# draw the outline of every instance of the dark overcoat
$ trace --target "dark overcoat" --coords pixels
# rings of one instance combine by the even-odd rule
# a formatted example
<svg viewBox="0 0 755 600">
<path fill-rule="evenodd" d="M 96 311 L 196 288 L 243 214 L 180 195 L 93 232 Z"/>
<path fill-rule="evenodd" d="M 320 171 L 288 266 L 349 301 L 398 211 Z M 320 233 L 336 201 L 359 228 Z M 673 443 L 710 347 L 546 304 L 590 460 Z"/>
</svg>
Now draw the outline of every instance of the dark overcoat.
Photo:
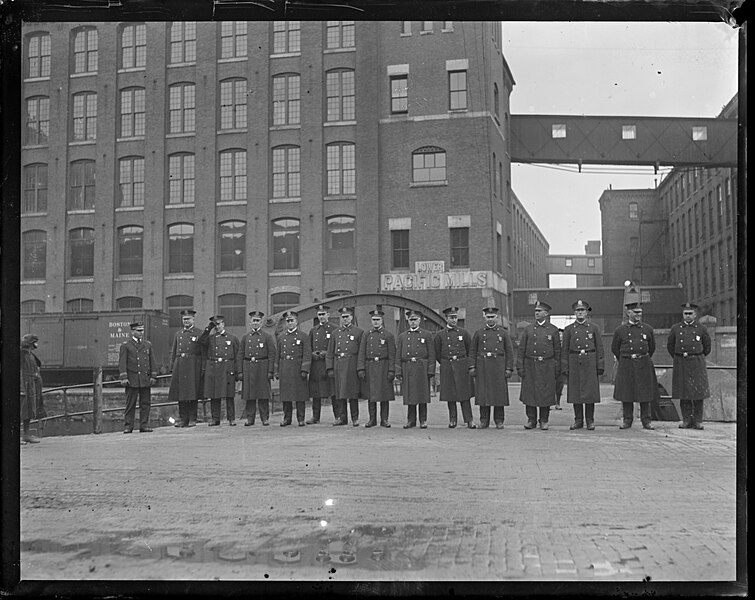
<svg viewBox="0 0 755 600">
<path fill-rule="evenodd" d="M 650 402 L 659 399 L 657 379 L 652 359 L 655 349 L 654 333 L 651 326 L 643 322 L 634 324 L 624 323 L 615 329 L 611 349 L 618 362 L 613 398 L 622 402 Z"/>
<path fill-rule="evenodd" d="M 566 379 L 567 391 L 567 402 L 574 404 L 588 404 L 601 402 L 598 369 L 604 369 L 604 351 L 601 334 L 598 326 L 586 319 L 583 323 L 575 321 L 564 328 L 561 348 L 560 367 L 562 372 L 569 372 Z"/>
<path fill-rule="evenodd" d="M 200 335 L 200 341 L 206 348 L 207 356 L 204 381 L 204 396 L 210 398 L 233 398 L 235 394 L 236 366 L 238 353 L 240 344 L 238 338 L 225 330 L 222 334 L 216 332 Z"/>
<path fill-rule="evenodd" d="M 361 384 L 357 372 L 357 364 L 360 344 L 364 331 L 358 327 L 351 325 L 347 327 L 339 327 L 331 336 L 326 356 L 326 369 L 334 371 L 334 394 L 336 399 L 356 399 L 365 397 L 361 389 Z"/>
<path fill-rule="evenodd" d="M 395 373 L 402 378 L 401 386 L 404 405 L 430 404 L 430 387 L 429 376 L 435 374 L 436 364 L 435 349 L 433 341 L 433 334 L 429 331 L 418 328 L 414 331 L 410 329 L 401 333 L 398 337 L 395 367 Z"/>
<path fill-rule="evenodd" d="M 560 374 L 561 344 L 558 328 L 546 321 L 541 325 L 536 322 L 527 326 L 522 334 L 517 353 L 516 369 L 522 376 L 520 401 L 526 405 L 531 406 L 544 407 L 556 404 L 556 385 Z"/>
<path fill-rule="evenodd" d="M 667 349 L 673 360 L 672 387 L 671 397 L 688 400 L 700 400 L 710 397 L 706 360 L 711 351 L 711 338 L 706 328 L 696 320 L 689 324 L 683 322 L 675 324 L 671 327 L 667 340 Z"/>
<path fill-rule="evenodd" d="M 170 360 L 172 375 L 168 397 L 171 402 L 196 400 L 203 397 L 200 385 L 202 374 L 204 351 L 199 341 L 202 331 L 196 325 L 188 329 L 182 329 L 175 334 L 170 354 Z"/>
<path fill-rule="evenodd" d="M 280 380 L 280 396 L 281 402 L 303 402 L 309 399 L 309 392 L 308 379 L 311 361 L 311 349 L 309 337 L 297 327 L 293 332 L 285 331 L 281 333 L 278 339 L 275 360 L 275 371 L 278 375 Z"/>
<path fill-rule="evenodd" d="M 434 347 L 437 361 L 440 365 L 440 381 L 439 400 L 446 402 L 457 402 L 468 401 L 473 394 L 471 379 L 469 372 L 469 351 L 471 343 L 471 335 L 465 329 L 456 327 L 447 327 L 435 334 L 434 341 Z"/>
<path fill-rule="evenodd" d="M 364 395 L 372 402 L 390 401 L 395 400 L 395 394 L 393 382 L 396 349 L 394 335 L 383 327 L 378 330 L 372 328 L 364 333 L 361 340 L 357 364 L 358 373 L 364 371 L 365 376 L 362 389 Z"/>
<path fill-rule="evenodd" d="M 28 420 L 45 417 L 44 409 L 38 410 L 42 405 L 42 391 L 43 387 L 41 375 L 41 362 L 29 347 L 21 346 L 21 366 L 22 388 L 24 393 L 21 397 L 21 420 Z"/>
<path fill-rule="evenodd" d="M 334 386 L 333 381 L 327 374 L 326 363 L 325 358 L 330 340 L 337 328 L 329 322 L 324 324 L 317 324 L 313 326 L 309 333 L 309 337 L 312 351 L 312 359 L 311 368 L 309 376 L 309 395 L 313 398 L 328 398 L 332 396 Z"/>
<path fill-rule="evenodd" d="M 236 363 L 236 372 L 242 374 L 242 400 L 256 399 L 263 400 L 269 400 L 271 396 L 270 380 L 274 373 L 274 366 L 276 350 L 276 344 L 272 335 L 259 329 L 246 333 L 241 340 Z"/>
<path fill-rule="evenodd" d="M 490 328 L 486 327 L 475 332 L 470 347 L 470 369 L 475 369 L 476 376 L 475 385 L 475 404 L 483 406 L 509 406 L 508 387 L 508 381 L 505 375 L 505 371 L 513 371 L 514 363 L 513 346 L 508 333 L 500 324 Z"/>
<path fill-rule="evenodd" d="M 142 388 L 151 386 L 150 379 L 157 376 L 151 341 L 143 340 L 139 343 L 132 337 L 121 344 L 119 351 L 119 376 L 121 380 L 128 379 L 128 387 Z"/>
</svg>

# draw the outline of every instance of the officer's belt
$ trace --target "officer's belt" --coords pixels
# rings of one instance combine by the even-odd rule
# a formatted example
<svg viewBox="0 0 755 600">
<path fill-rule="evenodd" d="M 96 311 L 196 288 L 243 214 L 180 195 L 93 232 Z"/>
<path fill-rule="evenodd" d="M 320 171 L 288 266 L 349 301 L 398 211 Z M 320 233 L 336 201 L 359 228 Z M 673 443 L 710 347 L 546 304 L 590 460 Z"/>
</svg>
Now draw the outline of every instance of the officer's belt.
<svg viewBox="0 0 755 600">
<path fill-rule="evenodd" d="M 410 358 L 405 358 L 401 360 L 404 362 L 416 362 L 419 360 L 427 360 L 426 358 L 418 357 L 412 357 Z"/>
<path fill-rule="evenodd" d="M 464 358 L 468 358 L 465 356 L 460 356 L 454 355 L 449 357 L 448 357 L 444 360 L 450 360 L 448 361 L 454 362 L 462 360 Z"/>
<path fill-rule="evenodd" d="M 637 359 L 645 357 L 649 355 L 646 353 L 642 354 L 636 353 L 634 354 L 623 354 L 619 357 L 624 358 Z"/>
<path fill-rule="evenodd" d="M 530 357 L 525 356 L 526 359 L 528 359 L 539 362 L 550 359 L 554 358 L 554 357 L 534 356 L 528 356 Z"/>
<path fill-rule="evenodd" d="M 267 356 L 263 357 L 244 357 L 243 360 L 251 362 L 258 362 L 264 360 L 268 360 Z"/>
<path fill-rule="evenodd" d="M 175 356 L 180 357 L 198 356 L 197 354 L 189 353 L 179 353 Z"/>
<path fill-rule="evenodd" d="M 482 355 L 485 358 L 496 358 L 500 356 L 505 356 L 505 354 L 500 354 L 489 352 L 487 352 Z"/>
<path fill-rule="evenodd" d="M 388 357 L 374 357 L 370 358 L 367 358 L 368 361 L 379 361 L 388 360 Z"/>
<path fill-rule="evenodd" d="M 301 358 L 302 357 L 287 356 L 283 356 L 282 355 L 281 360 L 296 360 Z"/>
<path fill-rule="evenodd" d="M 675 353 L 675 356 L 685 357 L 689 357 L 698 356 L 702 355 L 704 353 L 692 353 L 684 352 L 682 353 Z"/>
<path fill-rule="evenodd" d="M 234 359 L 222 358 L 211 358 L 210 361 L 215 362 L 232 362 L 233 360 Z"/>
<path fill-rule="evenodd" d="M 570 354 L 585 355 L 583 354 L 591 353 L 595 353 L 596 351 L 595 349 L 592 349 L 588 350 L 584 350 L 570 351 Z"/>
</svg>

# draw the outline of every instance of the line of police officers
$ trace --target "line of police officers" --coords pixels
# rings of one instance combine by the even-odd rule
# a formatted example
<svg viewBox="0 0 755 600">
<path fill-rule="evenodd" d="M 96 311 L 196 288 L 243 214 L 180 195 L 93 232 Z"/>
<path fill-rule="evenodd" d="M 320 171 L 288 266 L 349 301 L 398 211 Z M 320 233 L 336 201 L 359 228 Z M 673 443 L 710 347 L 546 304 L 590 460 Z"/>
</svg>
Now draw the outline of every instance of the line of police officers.
<svg viewBox="0 0 755 600">
<path fill-rule="evenodd" d="M 330 398 L 336 426 L 348 425 L 348 412 L 353 426 L 359 426 L 359 398 L 368 399 L 368 427 L 378 426 L 377 408 L 380 403 L 380 426 L 389 428 L 389 405 L 395 400 L 394 380 L 399 380 L 407 414 L 404 428 L 427 428 L 427 407 L 437 362 L 440 366 L 440 401 L 448 404 L 449 428 L 457 427 L 459 402 L 466 427 L 476 429 L 471 406 L 472 396 L 479 407 L 480 428 L 489 428 L 492 408 L 494 426 L 504 428 L 505 406 L 509 406 L 508 381 L 515 369 L 522 381 L 520 399 L 525 406 L 527 421 L 525 428 L 547 430 L 550 408 L 557 404 L 559 380 L 567 380 L 567 402 L 573 405 L 574 422 L 569 428 L 594 430 L 594 407 L 600 400 L 599 379 L 604 371 L 604 352 L 599 328 L 586 317 L 592 308 L 581 299 L 572 305 L 576 320 L 561 331 L 548 321 L 552 307 L 541 301 L 534 306 L 535 321 L 524 329 L 515 357 L 510 335 L 498 322 L 498 307 L 483 308 L 485 325 L 473 334 L 458 326 L 459 307 L 445 308 L 446 328 L 434 334 L 420 327 L 422 314 L 415 310 L 407 313 L 409 329 L 396 336 L 385 329 L 381 307 L 371 311 L 371 328 L 366 331 L 353 324 L 353 308 L 340 308 L 340 328 L 329 323 L 329 306 L 317 306 L 318 323 L 306 334 L 299 329 L 295 311 L 283 313 L 285 327 L 277 339 L 262 329 L 263 312 L 250 311 L 250 330 L 240 340 L 226 330 L 223 315 L 213 316 L 204 331 L 195 326 L 196 310 L 181 311 L 183 329 L 175 334 L 170 355 L 172 376 L 168 398 L 179 405 L 178 427 L 196 426 L 198 398 L 211 398 L 211 426 L 219 425 L 223 398 L 229 425 L 235 425 L 234 384 L 240 380 L 247 427 L 254 424 L 257 410 L 263 426 L 269 425 L 272 378 L 280 380 L 280 397 L 283 407 L 282 427 L 292 425 L 294 404 L 298 426 L 320 423 L 322 399 Z M 623 403 L 622 430 L 632 426 L 634 403 L 639 403 L 642 427 L 652 430 L 650 402 L 659 397 L 652 357 L 655 350 L 654 329 L 642 321 L 642 307 L 637 303 L 626 304 L 627 321 L 615 329 L 611 348 L 617 367 L 613 398 Z M 709 396 L 705 357 L 711 352 L 710 336 L 697 319 L 697 305 L 683 304 L 683 321 L 671 327 L 667 347 L 674 360 L 672 396 L 680 398 L 684 421 L 678 427 L 702 429 L 703 399 Z M 140 431 L 149 431 L 149 391 L 155 376 L 151 345 L 143 339 L 143 323 L 132 323 L 133 336 L 121 346 L 121 380 L 128 390 L 124 433 L 132 432 L 136 399 L 140 401 Z M 312 398 L 312 417 L 305 421 L 305 402 Z"/>
</svg>

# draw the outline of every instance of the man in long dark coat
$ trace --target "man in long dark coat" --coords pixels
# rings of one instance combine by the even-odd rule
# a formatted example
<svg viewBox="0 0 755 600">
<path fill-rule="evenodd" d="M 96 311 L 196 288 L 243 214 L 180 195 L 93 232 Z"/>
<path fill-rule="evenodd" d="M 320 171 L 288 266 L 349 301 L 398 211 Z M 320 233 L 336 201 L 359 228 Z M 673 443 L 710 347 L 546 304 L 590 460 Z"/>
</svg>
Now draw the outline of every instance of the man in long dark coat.
<svg viewBox="0 0 755 600">
<path fill-rule="evenodd" d="M 683 421 L 679 424 L 679 428 L 703 429 L 703 409 L 704 399 L 710 396 L 706 359 L 712 349 L 710 336 L 706 328 L 697 319 L 698 305 L 688 302 L 682 305 L 683 322 L 672 325 L 667 340 L 667 349 L 673 360 L 672 389 L 672 397 L 679 398 Z"/>
<path fill-rule="evenodd" d="M 197 400 L 202 397 L 201 381 L 204 351 L 198 341 L 203 331 L 195 326 L 196 311 L 192 309 L 181 310 L 182 324 L 183 328 L 175 334 L 170 354 L 170 361 L 172 376 L 169 391 L 169 401 L 178 403 L 179 411 L 179 421 L 174 425 L 178 427 L 196 427 L 197 413 Z"/>
<path fill-rule="evenodd" d="M 144 323 L 136 321 L 129 324 L 133 335 L 122 343 L 119 349 L 119 376 L 126 393 L 126 404 L 124 414 L 124 433 L 132 433 L 134 425 L 136 405 L 139 401 L 140 432 L 150 432 L 154 431 L 149 427 L 149 420 L 151 404 L 151 386 L 156 384 L 156 371 L 154 357 L 151 342 L 144 339 Z"/>
<path fill-rule="evenodd" d="M 570 430 L 583 429 L 586 420 L 588 430 L 595 430 L 594 415 L 595 404 L 600 402 L 599 376 L 604 373 L 604 351 L 601 334 L 599 327 L 587 319 L 587 314 L 592 310 L 589 304 L 581 299 L 571 304 L 576 320 L 564 328 L 562 339 L 560 364 L 561 372 L 567 383 L 567 402 L 573 405 L 575 422 L 570 426 Z"/>
<path fill-rule="evenodd" d="M 236 367 L 239 344 L 238 338 L 225 329 L 225 316 L 217 315 L 210 319 L 210 324 L 200 337 L 200 344 L 206 348 L 206 361 L 204 383 L 204 396 L 211 399 L 211 418 L 210 426 L 219 426 L 221 418 L 221 403 L 225 398 L 226 416 L 230 426 L 235 426 L 235 395 Z"/>
<path fill-rule="evenodd" d="M 499 307 L 488 307 L 483 310 L 486 325 L 474 333 L 470 349 L 469 373 L 474 378 L 475 392 L 475 402 L 480 408 L 480 428 L 488 428 L 490 423 L 490 410 L 493 406 L 493 418 L 497 429 L 504 429 L 505 407 L 509 405 L 508 388 L 508 379 L 513 375 L 514 363 L 513 347 L 509 334 L 498 322 Z"/>
<path fill-rule="evenodd" d="M 363 391 L 368 400 L 369 419 L 365 427 L 373 427 L 377 425 L 377 403 L 380 402 L 380 426 L 388 428 L 392 425 L 388 422 L 389 414 L 389 403 L 395 399 L 395 395 L 393 383 L 395 376 L 395 356 L 396 352 L 394 335 L 385 329 L 383 319 L 384 313 L 379 307 L 370 312 L 372 328 L 364 333 L 361 340 L 357 364 L 358 375 L 363 383 Z"/>
<path fill-rule="evenodd" d="M 42 391 L 41 362 L 33 351 L 38 347 L 38 336 L 31 334 L 24 334 L 21 343 L 21 397 L 22 443 L 37 443 L 41 441 L 35 436 L 30 434 L 30 421 L 34 419 L 41 419 L 46 416 L 42 407 Z"/>
<path fill-rule="evenodd" d="M 550 407 L 556 403 L 556 388 L 560 373 L 561 345 L 558 328 L 547 320 L 551 310 L 551 306 L 543 302 L 536 302 L 534 309 L 535 322 L 527 326 L 522 334 L 517 353 L 517 371 L 521 381 L 520 401 L 524 403 L 528 421 L 524 429 L 534 429 L 538 421 L 542 430 L 548 429 Z"/>
<path fill-rule="evenodd" d="M 298 318 L 296 313 L 292 311 L 286 311 L 282 316 L 285 322 L 286 330 L 278 337 L 275 361 L 275 377 L 280 380 L 280 396 L 283 407 L 284 417 L 280 427 L 291 425 L 292 421 L 293 406 L 295 402 L 298 425 L 305 426 L 305 404 L 309 396 L 308 383 L 311 360 L 311 349 L 309 337 L 298 328 Z"/>
<path fill-rule="evenodd" d="M 628 321 L 618 326 L 614 333 L 611 349 L 618 362 L 613 398 L 622 402 L 623 420 L 620 429 L 630 428 L 633 420 L 634 402 L 639 402 L 641 421 L 644 429 L 654 429 L 651 423 L 651 401 L 658 399 L 658 387 L 652 357 L 655 351 L 654 329 L 642 321 L 642 309 L 639 303 L 629 303 L 625 305 Z"/>
<path fill-rule="evenodd" d="M 255 310 L 248 313 L 250 317 L 250 330 L 242 338 L 236 360 L 236 379 L 242 382 L 242 398 L 245 402 L 246 421 L 244 426 L 250 426 L 254 424 L 258 404 L 260 417 L 263 426 L 269 425 L 271 391 L 270 382 L 273 378 L 276 349 L 276 344 L 273 336 L 262 330 L 263 312 Z"/>
<path fill-rule="evenodd" d="M 322 399 L 330 397 L 333 412 L 336 422 L 345 419 L 339 411 L 340 404 L 334 401 L 333 390 L 333 380 L 328 376 L 325 362 L 328 346 L 336 327 L 329 322 L 329 306 L 322 304 L 317 307 L 317 315 L 318 323 L 310 329 L 309 335 L 312 352 L 312 360 L 309 378 L 309 394 L 312 399 L 312 418 L 306 421 L 307 425 L 320 423 Z"/>
<path fill-rule="evenodd" d="M 468 356 L 471 343 L 471 336 L 468 331 L 458 326 L 459 307 L 444 308 L 443 313 L 446 319 L 446 327 L 435 334 L 434 343 L 436 359 L 440 365 L 440 402 L 447 402 L 449 417 L 449 428 L 456 428 L 458 416 L 456 403 L 460 403 L 463 419 L 468 428 L 475 429 L 470 399 L 472 395 L 471 379 L 469 373 L 469 360 Z"/>
<path fill-rule="evenodd" d="M 407 315 L 409 330 L 405 331 L 398 336 L 395 368 L 395 372 L 402 385 L 403 404 L 407 406 L 407 421 L 403 429 L 416 427 L 417 413 L 417 406 L 419 406 L 420 428 L 427 429 L 427 406 L 430 402 L 431 381 L 435 374 L 435 368 L 436 358 L 432 332 L 419 328 L 422 315 L 419 311 L 410 310 Z"/>
<path fill-rule="evenodd" d="M 339 405 L 339 413 L 341 417 L 333 425 L 347 425 L 347 400 L 353 426 L 359 426 L 359 410 L 358 399 L 363 396 L 357 370 L 358 353 L 362 337 L 364 333 L 362 329 L 353 325 L 354 309 L 350 307 L 344 307 L 339 310 L 341 326 L 332 334 L 326 355 L 326 367 L 329 377 L 334 378 L 334 390 L 335 400 Z"/>
</svg>

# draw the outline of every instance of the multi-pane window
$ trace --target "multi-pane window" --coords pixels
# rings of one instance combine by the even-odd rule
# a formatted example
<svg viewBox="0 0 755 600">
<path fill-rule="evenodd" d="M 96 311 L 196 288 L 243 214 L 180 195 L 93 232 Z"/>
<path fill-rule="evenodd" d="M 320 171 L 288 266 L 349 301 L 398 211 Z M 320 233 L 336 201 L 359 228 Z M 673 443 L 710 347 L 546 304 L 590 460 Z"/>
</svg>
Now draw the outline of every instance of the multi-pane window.
<svg viewBox="0 0 755 600">
<path fill-rule="evenodd" d="M 96 72 L 98 67 L 98 32 L 96 28 L 92 27 L 75 30 L 73 44 L 73 61 L 74 59 L 73 70 L 74 73 L 87 73 Z"/>
<path fill-rule="evenodd" d="M 145 67 L 146 62 L 146 24 L 132 24 L 123 26 L 121 33 L 121 68 L 125 69 Z"/>
<path fill-rule="evenodd" d="M 493 104 L 494 114 L 496 121 L 500 122 L 500 96 L 498 86 L 494 81 L 493 86 Z M 462 108 L 466 108 L 466 88 L 464 100 L 465 100 L 465 106 Z M 466 72 L 464 72 L 465 76 L 465 89 L 466 87 Z M 451 107 L 453 110 L 453 105 Z"/>
<path fill-rule="evenodd" d="M 125 207 L 144 206 L 145 183 L 144 170 L 144 157 L 127 157 L 119 160 L 119 186 L 118 207 Z"/>
<path fill-rule="evenodd" d="M 273 77 L 273 84 L 272 88 L 273 98 L 273 125 L 288 125 L 300 123 L 300 74 L 288 73 Z"/>
<path fill-rule="evenodd" d="M 247 21 L 224 21 L 220 23 L 221 31 L 220 59 L 244 57 L 247 56 Z"/>
<path fill-rule="evenodd" d="M 391 109 L 391 113 L 404 113 L 408 112 L 408 75 L 406 74 L 399 75 L 390 77 Z"/>
<path fill-rule="evenodd" d="M 20 302 L 20 314 L 22 315 L 41 314 L 45 312 L 45 302 L 42 300 L 37 300 L 33 299 Z"/>
<path fill-rule="evenodd" d="M 168 317 L 168 327 L 181 327 L 182 325 L 181 311 L 185 309 L 189 309 L 193 308 L 193 300 L 192 296 L 184 295 L 174 295 L 166 298 L 166 305 Z"/>
<path fill-rule="evenodd" d="M 728 271 L 728 285 L 730 289 L 734 287 L 734 283 L 736 268 L 737 268 L 734 259 L 732 247 L 732 240 L 727 238 Z"/>
<path fill-rule="evenodd" d="M 330 122 L 335 121 L 349 121 L 355 119 L 355 82 L 353 70 L 339 70 L 327 72 L 326 77 L 327 113 L 326 120 Z"/>
<path fill-rule="evenodd" d="M 78 228 L 70 231 L 69 236 L 70 259 L 69 262 L 70 269 L 69 273 L 70 277 L 92 277 L 94 272 L 94 229 L 88 228 Z"/>
<path fill-rule="evenodd" d="M 84 313 L 93 311 L 93 302 L 91 299 L 83 298 L 79 298 L 75 299 L 69 300 L 66 303 L 66 312 L 73 313 Z"/>
<path fill-rule="evenodd" d="M 355 46 L 355 25 L 354 21 L 327 21 L 326 26 L 326 49 L 345 48 L 350 48 Z"/>
<path fill-rule="evenodd" d="M 724 211 L 721 185 L 718 185 L 716 189 L 717 213 L 717 223 L 719 231 L 721 230 L 722 224 L 723 211 Z"/>
<path fill-rule="evenodd" d="M 716 270 L 718 270 L 719 278 L 719 286 L 722 293 L 725 289 L 725 271 L 724 267 L 725 261 L 723 241 L 718 242 L 718 263 L 712 262 L 712 271 L 714 274 L 714 280 Z M 732 265 L 728 264 L 726 268 L 731 269 Z M 715 267 L 718 265 L 718 268 Z"/>
<path fill-rule="evenodd" d="M 36 96 L 38 97 L 28 98 L 26 102 L 25 129 L 24 141 L 25 145 L 37 145 L 46 144 L 48 141 L 50 122 L 49 97 Z"/>
<path fill-rule="evenodd" d="M 118 229 L 118 275 L 134 275 L 142 274 L 143 270 L 143 228 L 140 226 L 126 226 Z"/>
<path fill-rule="evenodd" d="M 272 161 L 273 171 L 273 198 L 291 198 L 300 196 L 300 147 L 287 147 L 279 147 L 273 149 L 273 157 Z"/>
<path fill-rule="evenodd" d="M 68 210 L 86 210 L 93 209 L 95 201 L 95 161 L 89 160 L 82 160 L 71 163 L 70 168 L 70 182 L 68 204 Z"/>
<path fill-rule="evenodd" d="M 391 269 L 409 269 L 409 229 L 405 230 L 391 230 Z"/>
<path fill-rule="evenodd" d="M 469 227 L 455 227 L 450 229 L 450 235 L 451 267 L 469 267 Z"/>
<path fill-rule="evenodd" d="M 116 299 L 116 310 L 121 311 L 130 310 L 141 309 L 143 305 L 143 300 L 141 297 L 133 296 L 127 296 Z"/>
<path fill-rule="evenodd" d="M 731 224 L 732 214 L 733 208 L 732 197 L 731 180 L 726 177 L 724 189 L 725 190 L 726 206 L 726 224 L 727 226 Z"/>
<path fill-rule="evenodd" d="M 301 46 L 301 26 L 300 21 L 273 21 L 273 54 L 300 52 Z"/>
<path fill-rule="evenodd" d="M 247 110 L 246 79 L 229 79 L 220 82 L 220 130 L 235 129 L 242 129 L 247 127 Z"/>
<path fill-rule="evenodd" d="M 412 162 L 413 182 L 442 182 L 446 180 L 446 153 L 443 149 L 436 147 L 424 147 L 417 150 L 412 153 Z"/>
<path fill-rule="evenodd" d="M 431 21 L 422 21 L 422 27 L 421 31 L 424 32 L 432 32 L 433 30 L 433 22 Z"/>
<path fill-rule="evenodd" d="M 460 71 L 448 71 L 449 83 L 449 106 L 450 110 L 463 110 L 467 109 L 467 73 L 465 69 Z M 498 116 L 497 99 L 494 104 L 496 112 L 496 116 Z M 497 96 L 497 86 L 495 86 L 496 94 Z"/>
<path fill-rule="evenodd" d="M 97 117 L 97 94 L 93 92 L 78 93 L 73 95 L 73 118 L 72 139 L 75 141 L 92 140 L 96 139 Z"/>
<path fill-rule="evenodd" d="M 633 220 L 637 220 L 639 218 L 638 211 L 638 203 L 632 202 L 633 203 L 629 203 L 629 219 Z"/>
<path fill-rule="evenodd" d="M 27 39 L 27 53 L 26 72 L 25 74 L 27 78 L 41 78 L 50 76 L 51 42 L 51 38 L 50 34 L 45 32 L 32 34 Z"/>
<path fill-rule="evenodd" d="M 234 271 L 243 272 L 245 268 L 246 224 L 244 221 L 227 221 L 219 224 L 219 270 L 222 272 L 232 272 Z"/>
<path fill-rule="evenodd" d="M 22 233 L 22 279 L 26 280 L 37 279 L 45 279 L 46 275 L 46 259 L 47 237 L 46 232 L 41 230 L 33 230 Z"/>
<path fill-rule="evenodd" d="M 225 317 L 225 324 L 228 326 L 244 326 L 246 323 L 246 295 L 242 294 L 231 293 L 222 295 L 218 297 L 218 305 L 219 313 Z"/>
<path fill-rule="evenodd" d="M 239 150 L 235 149 L 221 152 L 219 164 L 220 174 L 220 201 L 242 201 L 247 199 L 247 154 L 245 150 Z"/>
<path fill-rule="evenodd" d="M 501 232 L 496 232 L 496 271 L 499 273 L 503 273 L 503 237 Z"/>
<path fill-rule="evenodd" d="M 326 268 L 331 270 L 340 269 L 353 269 L 356 265 L 355 244 L 356 224 L 356 219 L 352 216 L 343 215 L 327 218 L 328 242 L 326 261 Z"/>
<path fill-rule="evenodd" d="M 496 169 L 497 163 L 496 157 L 496 153 L 493 153 L 493 166 L 495 170 L 496 168 L 495 175 L 494 184 L 494 188 L 493 192 L 494 196 L 496 198 L 501 190 L 501 183 L 500 172 Z"/>
<path fill-rule="evenodd" d="M 281 292 L 271 295 L 271 313 L 276 314 L 293 308 L 299 305 L 300 301 L 300 296 L 298 293 L 290 292 Z"/>
<path fill-rule="evenodd" d="M 300 225 L 298 219 L 290 219 L 285 218 L 272 221 L 272 230 L 273 270 L 279 270 L 290 271 L 299 269 L 300 247 Z"/>
<path fill-rule="evenodd" d="M 169 87 L 169 133 L 183 133 L 195 131 L 195 83 L 179 83 Z"/>
<path fill-rule="evenodd" d="M 183 153 L 169 156 L 169 185 L 168 204 L 190 204 L 194 203 L 195 197 L 195 156 L 192 154 Z"/>
<path fill-rule="evenodd" d="M 145 119 L 146 115 L 145 92 L 145 88 L 128 88 L 121 90 L 120 96 L 120 137 L 143 137 L 145 134 Z"/>
<path fill-rule="evenodd" d="M 194 242 L 194 225 L 187 223 L 178 223 L 168 226 L 168 273 L 174 274 L 185 273 L 193 273 Z"/>
<path fill-rule="evenodd" d="M 352 143 L 334 143 L 327 145 L 326 149 L 327 171 L 327 195 L 351 194 L 355 194 L 355 145 Z"/>
<path fill-rule="evenodd" d="M 23 194 L 22 213 L 46 213 L 47 207 L 48 171 L 47 164 L 30 164 L 23 168 Z"/>
<path fill-rule="evenodd" d="M 170 64 L 196 62 L 196 22 L 173 22 L 170 26 L 170 45 L 169 60 Z"/>
</svg>

